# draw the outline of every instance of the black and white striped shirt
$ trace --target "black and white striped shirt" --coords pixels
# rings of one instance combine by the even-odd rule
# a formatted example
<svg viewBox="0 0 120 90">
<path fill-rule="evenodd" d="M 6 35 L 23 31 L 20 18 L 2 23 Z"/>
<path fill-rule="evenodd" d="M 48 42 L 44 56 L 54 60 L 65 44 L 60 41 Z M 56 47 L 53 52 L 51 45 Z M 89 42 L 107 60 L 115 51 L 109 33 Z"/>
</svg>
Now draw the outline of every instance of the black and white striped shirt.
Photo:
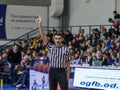
<svg viewBox="0 0 120 90">
<path fill-rule="evenodd" d="M 51 67 L 60 68 L 65 68 L 66 66 L 65 65 L 66 61 L 70 60 L 69 59 L 69 50 L 67 46 L 63 45 L 62 47 L 58 47 L 50 43 L 48 43 L 47 47 L 49 52 L 48 55 L 48 56 L 50 60 L 50 65 Z"/>
</svg>

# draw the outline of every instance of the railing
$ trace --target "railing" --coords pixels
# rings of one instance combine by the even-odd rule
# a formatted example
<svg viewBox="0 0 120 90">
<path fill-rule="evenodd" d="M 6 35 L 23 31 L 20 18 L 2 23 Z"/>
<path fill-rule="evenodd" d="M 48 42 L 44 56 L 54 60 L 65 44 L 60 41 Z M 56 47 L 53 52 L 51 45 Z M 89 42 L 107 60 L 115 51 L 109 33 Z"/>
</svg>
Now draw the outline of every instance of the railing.
<svg viewBox="0 0 120 90">
<path fill-rule="evenodd" d="M 78 30 L 83 29 L 84 29 L 86 34 L 89 35 L 91 34 L 91 30 L 94 28 L 98 28 L 101 32 L 101 27 L 104 26 L 106 26 L 108 28 L 112 28 L 112 25 L 105 24 L 107 25 L 84 25 L 78 26 L 80 25 L 76 26 L 70 26 L 56 27 L 43 27 L 43 28 L 46 34 L 47 32 L 47 30 L 53 30 L 54 29 L 62 31 L 66 29 L 71 31 L 73 35 L 74 34 L 77 34 L 78 32 Z M 35 29 L 17 38 L 12 40 L 5 44 L 0 47 L 0 51 L 4 50 L 6 48 L 11 48 L 12 45 L 18 42 L 23 40 L 27 40 L 33 37 L 39 36 L 38 28 Z"/>
</svg>

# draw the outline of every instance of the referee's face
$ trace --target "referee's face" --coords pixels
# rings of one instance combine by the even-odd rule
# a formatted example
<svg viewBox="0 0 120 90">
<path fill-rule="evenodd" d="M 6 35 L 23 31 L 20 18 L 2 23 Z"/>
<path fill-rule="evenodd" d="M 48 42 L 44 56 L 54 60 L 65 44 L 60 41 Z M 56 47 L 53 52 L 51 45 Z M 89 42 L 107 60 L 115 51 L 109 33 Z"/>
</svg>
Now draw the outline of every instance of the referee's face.
<svg viewBox="0 0 120 90">
<path fill-rule="evenodd" d="M 63 41 L 63 40 L 62 36 L 58 35 L 55 35 L 54 37 L 54 41 L 56 46 L 61 46 Z"/>
</svg>

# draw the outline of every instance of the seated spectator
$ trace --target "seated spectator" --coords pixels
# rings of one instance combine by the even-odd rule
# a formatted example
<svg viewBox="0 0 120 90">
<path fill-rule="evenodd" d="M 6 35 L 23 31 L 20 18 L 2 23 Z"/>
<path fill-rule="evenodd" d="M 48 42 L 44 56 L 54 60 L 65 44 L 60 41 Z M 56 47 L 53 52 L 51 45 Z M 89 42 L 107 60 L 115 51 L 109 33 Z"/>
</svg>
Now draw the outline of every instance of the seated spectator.
<svg viewBox="0 0 120 90">
<path fill-rule="evenodd" d="M 2 72 L 4 68 L 5 64 L 6 63 L 2 60 L 2 56 L 0 54 L 0 72 Z"/>
<path fill-rule="evenodd" d="M 8 62 L 8 57 L 6 52 L 5 51 L 2 55 L 2 59 L 4 62 L 4 68 L 3 72 L 10 73 L 11 64 Z"/>
<path fill-rule="evenodd" d="M 105 57 L 108 63 L 111 59 L 110 53 L 105 53 Z"/>
<path fill-rule="evenodd" d="M 39 41 L 38 37 L 34 37 L 33 39 L 32 46 L 31 48 L 35 48 L 37 45 Z"/>
<path fill-rule="evenodd" d="M 75 58 L 75 55 L 74 54 L 70 54 L 70 58 L 69 56 L 70 60 L 70 64 L 73 65 L 75 64 L 75 60 L 74 62 Z"/>
<path fill-rule="evenodd" d="M 114 19 L 120 19 L 120 15 L 117 11 L 113 11 Z"/>
<path fill-rule="evenodd" d="M 91 65 L 92 67 L 92 62 L 90 62 L 92 59 L 92 53 L 90 52 L 88 52 L 86 59 L 86 60 L 90 67 Z"/>
<path fill-rule="evenodd" d="M 21 88 L 26 87 L 25 83 L 26 79 L 29 74 L 29 71 L 28 70 L 24 70 L 22 74 L 20 76 L 16 83 L 15 83 L 12 85 L 18 87 L 16 88 Z"/>
<path fill-rule="evenodd" d="M 110 18 L 107 20 L 111 23 L 112 23 L 114 29 L 117 29 L 118 28 L 118 24 L 116 24 L 114 20 L 111 18 Z"/>
<path fill-rule="evenodd" d="M 116 53 L 114 52 L 112 53 L 110 53 L 111 58 L 109 62 L 108 61 L 108 65 L 116 66 L 117 60 Z"/>
<path fill-rule="evenodd" d="M 68 45 L 68 42 L 73 40 L 73 36 L 71 32 L 68 30 L 64 30 L 64 36 L 65 44 Z"/>
<path fill-rule="evenodd" d="M 120 51 L 120 41 L 116 42 L 116 48 L 119 53 Z"/>
<path fill-rule="evenodd" d="M 110 37 L 107 38 L 106 47 L 106 52 L 108 52 L 110 50 L 112 42 Z"/>
<path fill-rule="evenodd" d="M 79 64 L 80 66 L 81 62 L 79 57 L 79 53 L 75 52 L 74 54 L 73 61 L 72 59 L 71 64 L 72 64 L 75 65 L 73 64 L 78 65 Z"/>
<path fill-rule="evenodd" d="M 113 11 L 114 19 L 116 24 L 120 25 L 120 15 L 117 11 Z"/>
<path fill-rule="evenodd" d="M 104 54 L 106 50 L 106 43 L 104 42 L 100 43 L 102 44 L 101 49 L 101 50 Z"/>
<path fill-rule="evenodd" d="M 26 67 L 25 66 L 25 61 L 23 59 L 20 64 L 16 66 L 16 70 L 17 76 L 19 76 L 24 73 L 22 72 L 24 71 Z"/>
<path fill-rule="evenodd" d="M 109 32 L 110 36 L 118 37 L 119 33 L 119 25 L 116 23 L 115 22 L 112 18 L 110 18 L 107 20 L 111 23 L 112 23 L 113 28 L 109 29 Z"/>
<path fill-rule="evenodd" d="M 107 28 L 104 26 L 102 26 L 101 30 L 102 28 L 102 32 L 103 38 L 107 39 L 107 38 L 109 35 L 108 31 L 107 33 Z"/>
<path fill-rule="evenodd" d="M 94 65 L 97 66 L 97 65 L 94 64 L 96 63 L 97 64 L 96 62 L 98 62 L 98 65 L 99 66 L 103 65 L 101 66 L 105 65 L 106 67 L 108 64 L 107 60 L 106 59 L 103 55 L 103 53 L 99 50 L 98 49 L 95 55 L 95 56 L 92 57 L 92 66 L 94 66 Z"/>
<path fill-rule="evenodd" d="M 40 58 L 42 55 L 41 53 L 37 52 L 33 52 L 32 56 L 33 58 L 33 66 L 36 62 L 37 63 L 41 61 Z"/>
<path fill-rule="evenodd" d="M 7 53 L 5 51 L 2 55 L 2 58 L 5 63 L 5 65 L 9 65 Z"/>
<path fill-rule="evenodd" d="M 17 82 L 16 81 L 13 85 L 17 87 L 17 88 L 21 88 L 26 87 L 26 83 L 25 83 L 27 78 L 29 77 L 29 72 L 30 64 L 31 60 L 30 62 L 28 55 L 25 55 L 24 60 L 25 69 L 22 71 L 22 73 L 18 79 Z"/>
</svg>

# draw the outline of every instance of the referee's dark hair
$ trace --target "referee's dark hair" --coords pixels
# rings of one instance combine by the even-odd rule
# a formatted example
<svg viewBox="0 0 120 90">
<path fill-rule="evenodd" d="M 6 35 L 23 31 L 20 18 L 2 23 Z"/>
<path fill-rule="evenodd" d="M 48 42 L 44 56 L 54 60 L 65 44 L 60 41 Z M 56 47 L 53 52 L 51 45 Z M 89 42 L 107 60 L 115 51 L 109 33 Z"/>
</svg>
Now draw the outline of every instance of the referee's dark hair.
<svg viewBox="0 0 120 90">
<path fill-rule="evenodd" d="M 57 35 L 62 37 L 63 39 L 64 36 L 62 32 L 58 32 L 54 34 L 54 36 Z"/>
</svg>

